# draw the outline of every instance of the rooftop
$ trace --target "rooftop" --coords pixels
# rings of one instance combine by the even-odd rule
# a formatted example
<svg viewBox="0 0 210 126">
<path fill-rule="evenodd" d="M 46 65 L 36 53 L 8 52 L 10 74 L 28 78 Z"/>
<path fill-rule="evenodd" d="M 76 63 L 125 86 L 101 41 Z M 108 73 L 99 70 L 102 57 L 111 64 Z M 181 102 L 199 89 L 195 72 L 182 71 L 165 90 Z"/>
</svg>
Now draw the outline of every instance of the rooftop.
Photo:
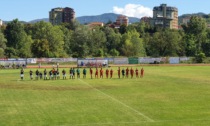
<svg viewBox="0 0 210 126">
<path fill-rule="evenodd" d="M 166 8 L 166 10 L 169 11 L 177 11 L 179 10 L 175 7 L 167 6 L 167 4 L 161 4 L 160 6 L 156 6 L 153 8 L 153 12 L 155 10 L 162 10 L 165 6 Z"/>
</svg>

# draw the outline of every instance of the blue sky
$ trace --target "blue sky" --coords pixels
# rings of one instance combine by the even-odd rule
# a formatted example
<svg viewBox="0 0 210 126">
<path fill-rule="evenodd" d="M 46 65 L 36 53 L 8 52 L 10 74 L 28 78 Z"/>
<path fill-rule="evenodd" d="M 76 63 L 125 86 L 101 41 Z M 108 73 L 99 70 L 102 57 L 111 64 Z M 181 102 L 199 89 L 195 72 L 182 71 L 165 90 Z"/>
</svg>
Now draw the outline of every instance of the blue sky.
<svg viewBox="0 0 210 126">
<path fill-rule="evenodd" d="M 197 0 L 1 0 L 0 5 L 0 19 L 7 21 L 14 20 L 12 19 L 18 18 L 19 20 L 28 21 L 36 19 L 44 18 L 48 18 L 49 12 L 52 8 L 61 7 L 70 7 L 74 9 L 76 13 L 76 17 L 82 16 L 95 15 L 101 15 L 99 14 L 114 12 L 112 13 L 124 14 L 128 16 L 132 16 L 140 18 L 140 17 L 145 16 L 151 16 L 152 14 L 152 10 L 154 6 L 158 6 L 163 3 L 165 3 L 169 6 L 173 6 L 178 8 L 179 12 L 179 16 L 180 15 L 188 13 L 192 13 L 203 12 L 209 14 L 210 12 L 210 0 L 199 0 L 203 2 L 200 2 Z"/>
</svg>

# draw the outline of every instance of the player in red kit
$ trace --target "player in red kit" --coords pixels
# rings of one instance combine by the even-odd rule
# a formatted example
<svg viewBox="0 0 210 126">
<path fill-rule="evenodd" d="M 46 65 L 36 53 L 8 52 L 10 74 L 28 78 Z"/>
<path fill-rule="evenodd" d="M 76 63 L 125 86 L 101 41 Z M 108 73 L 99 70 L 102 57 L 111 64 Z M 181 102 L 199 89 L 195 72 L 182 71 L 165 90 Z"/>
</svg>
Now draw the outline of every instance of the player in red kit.
<svg viewBox="0 0 210 126">
<path fill-rule="evenodd" d="M 93 72 L 92 68 L 90 68 L 90 72 L 91 78 L 92 80 L 92 76 Z"/>
<path fill-rule="evenodd" d="M 98 69 L 96 67 L 95 78 L 98 78 Z"/>
<path fill-rule="evenodd" d="M 120 71 L 121 73 L 120 67 L 118 67 L 118 77 L 120 80 Z"/>
<path fill-rule="evenodd" d="M 106 78 L 108 78 L 109 72 L 109 71 L 110 70 L 106 69 Z"/>
<path fill-rule="evenodd" d="M 138 71 L 137 67 L 135 71 L 136 75 L 136 78 L 139 78 Z"/>
<path fill-rule="evenodd" d="M 101 67 L 100 72 L 100 78 L 103 78 L 103 69 Z"/>
<path fill-rule="evenodd" d="M 132 66 L 130 70 L 131 78 L 133 78 L 134 72 L 134 70 L 132 68 Z"/>
<path fill-rule="evenodd" d="M 110 73 L 110 78 L 112 78 L 113 74 L 113 70 L 111 68 Z"/>
<path fill-rule="evenodd" d="M 142 67 L 141 72 L 141 73 L 140 77 L 143 78 L 144 74 L 144 69 Z"/>
<path fill-rule="evenodd" d="M 128 78 L 129 72 L 128 66 L 126 69 L 126 78 Z"/>
</svg>

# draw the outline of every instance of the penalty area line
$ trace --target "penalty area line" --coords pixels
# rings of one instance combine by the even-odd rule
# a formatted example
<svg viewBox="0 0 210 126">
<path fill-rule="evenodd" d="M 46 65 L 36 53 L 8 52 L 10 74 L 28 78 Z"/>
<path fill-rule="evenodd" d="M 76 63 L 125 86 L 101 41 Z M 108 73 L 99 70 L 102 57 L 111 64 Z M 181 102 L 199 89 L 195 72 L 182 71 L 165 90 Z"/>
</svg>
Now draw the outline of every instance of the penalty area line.
<svg viewBox="0 0 210 126">
<path fill-rule="evenodd" d="M 80 79 L 78 80 L 80 81 L 86 85 L 92 88 L 102 94 L 108 97 L 114 101 L 129 109 L 141 116 L 145 118 L 146 120 L 150 122 L 154 122 L 154 120 L 150 118 L 141 112 L 140 112 L 137 110 L 131 107 L 126 104 L 111 96 L 107 94 L 96 88 L 95 88 L 88 83 Z"/>
</svg>

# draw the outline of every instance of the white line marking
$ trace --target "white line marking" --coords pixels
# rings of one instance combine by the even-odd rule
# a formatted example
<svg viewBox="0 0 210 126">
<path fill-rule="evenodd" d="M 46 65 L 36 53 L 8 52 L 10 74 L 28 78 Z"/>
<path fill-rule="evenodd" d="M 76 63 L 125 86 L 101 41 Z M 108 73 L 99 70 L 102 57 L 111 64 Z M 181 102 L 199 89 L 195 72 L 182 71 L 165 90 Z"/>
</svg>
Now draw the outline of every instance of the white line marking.
<svg viewBox="0 0 210 126">
<path fill-rule="evenodd" d="M 106 96 L 110 98 L 114 101 L 118 103 L 119 103 L 125 107 L 129 108 L 131 110 L 139 115 L 143 117 L 148 121 L 150 122 L 154 122 L 155 121 L 142 113 L 131 107 L 122 102 L 107 94 L 96 88 L 95 88 L 88 83 L 80 79 L 79 79 L 81 82 L 92 88 Z"/>
<path fill-rule="evenodd" d="M 75 126 L 81 126 L 92 125 L 90 126 L 97 125 L 101 125 L 99 126 L 104 125 L 111 125 L 116 124 L 114 125 L 121 124 L 134 124 L 147 123 L 145 121 L 141 121 L 139 122 L 116 122 L 102 123 L 93 123 L 79 124 L 75 124 Z"/>
</svg>

